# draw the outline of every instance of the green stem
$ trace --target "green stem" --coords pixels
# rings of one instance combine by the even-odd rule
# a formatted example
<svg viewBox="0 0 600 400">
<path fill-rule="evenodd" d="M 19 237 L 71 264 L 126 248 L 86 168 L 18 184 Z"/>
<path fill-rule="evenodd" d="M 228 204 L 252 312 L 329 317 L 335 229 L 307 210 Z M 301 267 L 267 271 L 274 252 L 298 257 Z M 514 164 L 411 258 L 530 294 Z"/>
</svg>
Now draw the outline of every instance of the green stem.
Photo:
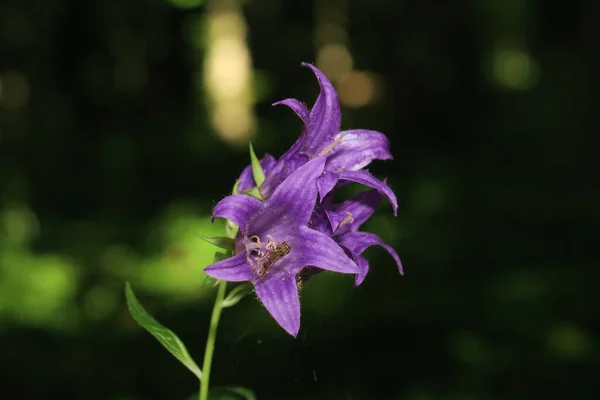
<svg viewBox="0 0 600 400">
<path fill-rule="evenodd" d="M 207 400 L 208 398 L 210 374 L 218 325 L 223 307 L 222 307 L 226 289 L 226 282 L 222 281 L 218 284 L 218 290 L 213 309 L 205 351 L 202 370 L 202 376 L 200 388 L 199 400 Z"/>
</svg>

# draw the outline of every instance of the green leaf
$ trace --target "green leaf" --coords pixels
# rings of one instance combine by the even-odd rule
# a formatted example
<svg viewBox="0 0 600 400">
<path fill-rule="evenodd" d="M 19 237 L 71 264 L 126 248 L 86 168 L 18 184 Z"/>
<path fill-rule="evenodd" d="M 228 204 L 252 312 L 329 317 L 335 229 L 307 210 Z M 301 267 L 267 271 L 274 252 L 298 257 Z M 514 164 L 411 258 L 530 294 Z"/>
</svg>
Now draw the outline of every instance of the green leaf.
<svg viewBox="0 0 600 400">
<path fill-rule="evenodd" d="M 249 146 L 251 162 L 253 176 L 257 187 L 261 186 L 265 179 L 265 175 L 262 167 L 254 151 L 251 142 Z"/>
<path fill-rule="evenodd" d="M 242 299 L 253 291 L 253 287 L 251 283 L 246 283 L 238 286 L 231 290 L 224 299 L 222 304 L 223 308 L 231 307 L 237 304 Z"/>
<path fill-rule="evenodd" d="M 213 287 L 217 286 L 218 285 L 220 281 L 211 277 L 207 275 L 204 280 L 202 284 L 203 285 L 209 285 L 209 284 Z M 220 261 L 226 258 L 228 258 L 228 254 L 219 252 L 216 252 L 213 259 L 213 263 L 215 263 Z"/>
<path fill-rule="evenodd" d="M 238 178 L 235 183 L 233 187 L 232 192 L 233 195 L 238 194 L 239 190 L 238 192 L 239 183 L 240 185 L 240 181 Z"/>
<path fill-rule="evenodd" d="M 261 201 L 264 201 L 264 199 L 261 194 L 259 189 L 256 186 L 249 189 L 242 191 L 242 193 L 253 197 Z"/>
<path fill-rule="evenodd" d="M 217 286 L 219 282 L 219 281 L 207 275 L 203 281 L 202 285 L 210 285 L 213 287 Z"/>
<path fill-rule="evenodd" d="M 193 373 L 201 380 L 202 373 L 200 369 L 189 354 L 185 346 L 175 333 L 162 325 L 149 314 L 145 310 L 134 295 L 131 285 L 127 281 L 125 292 L 128 308 L 133 318 L 145 329 L 151 334 L 176 358 L 181 362 Z"/>
<path fill-rule="evenodd" d="M 216 252 L 213 258 L 213 263 L 215 263 L 223 260 L 229 257 L 227 254 L 219 252 Z"/>
<path fill-rule="evenodd" d="M 233 239 L 236 237 L 238 230 L 239 229 L 237 225 L 231 221 L 227 220 L 226 221 L 225 227 L 226 235 L 229 237 Z"/>
<path fill-rule="evenodd" d="M 233 238 L 227 237 L 219 237 L 209 238 L 201 235 L 197 235 L 199 238 L 213 245 L 229 251 L 233 251 L 235 243 Z"/>
</svg>

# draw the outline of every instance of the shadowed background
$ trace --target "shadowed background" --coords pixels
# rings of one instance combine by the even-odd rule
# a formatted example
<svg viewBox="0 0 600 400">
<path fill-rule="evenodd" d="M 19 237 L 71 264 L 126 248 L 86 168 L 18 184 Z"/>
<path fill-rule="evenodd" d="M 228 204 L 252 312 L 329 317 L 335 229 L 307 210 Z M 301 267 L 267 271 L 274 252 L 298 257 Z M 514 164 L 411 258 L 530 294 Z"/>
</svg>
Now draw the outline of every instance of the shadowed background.
<svg viewBox="0 0 600 400">
<path fill-rule="evenodd" d="M 395 247 L 404 263 L 406 275 L 400 278 L 392 259 L 380 247 L 367 250 L 372 270 L 362 286 L 352 290 L 352 277 L 324 273 L 307 282 L 302 297 L 302 328 L 296 341 L 282 331 L 252 295 L 224 313 L 213 366 L 214 385 L 243 385 L 254 390 L 259 399 L 522 399 L 585 396 L 599 368 L 598 325 L 598 261 L 590 252 L 597 246 L 600 196 L 591 165 L 597 142 L 586 134 L 599 128 L 595 92 L 599 62 L 594 33 L 599 6 L 590 2 L 543 2 L 530 0 L 394 1 L 327 0 L 310 2 L 274 0 L 134 0 L 130 1 L 6 0 L 0 6 L 0 373 L 3 399 L 184 399 L 197 390 L 195 378 L 130 318 L 123 298 L 124 282 L 129 279 L 142 303 L 163 323 L 179 334 L 196 360 L 201 362 L 215 290 L 201 284 L 215 249 L 194 235 L 221 235 L 223 223 L 209 224 L 210 209 L 227 194 L 248 160 L 247 143 L 251 139 L 258 154 L 281 155 L 301 133 L 301 123 L 290 110 L 269 104 L 293 96 L 312 105 L 319 91 L 315 77 L 300 62 L 314 62 L 335 83 L 341 99 L 343 129 L 368 128 L 388 134 L 395 160 L 374 163 L 370 171 L 388 181 L 399 197 L 399 214 L 395 219 L 386 201 L 365 227 Z"/>
</svg>

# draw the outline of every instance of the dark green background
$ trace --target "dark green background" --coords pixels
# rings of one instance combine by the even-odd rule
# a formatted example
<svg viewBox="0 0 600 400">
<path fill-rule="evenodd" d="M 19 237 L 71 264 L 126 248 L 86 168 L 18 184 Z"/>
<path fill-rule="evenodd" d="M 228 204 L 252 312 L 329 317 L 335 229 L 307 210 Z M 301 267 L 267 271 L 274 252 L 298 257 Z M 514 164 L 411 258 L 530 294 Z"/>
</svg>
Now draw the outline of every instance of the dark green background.
<svg viewBox="0 0 600 400">
<path fill-rule="evenodd" d="M 400 200 L 396 219 L 386 202 L 366 227 L 398 249 L 406 274 L 400 278 L 391 258 L 377 247 L 366 252 L 373 269 L 363 285 L 353 291 L 350 277 L 322 274 L 305 285 L 302 324 L 297 341 L 285 334 L 251 296 L 223 315 L 213 369 L 213 384 L 251 387 L 260 399 L 391 399 L 430 400 L 591 398 L 600 360 L 596 331 L 599 313 L 597 248 L 600 195 L 593 163 L 599 141 L 588 134 L 598 130 L 597 96 L 598 46 L 594 39 L 599 11 L 597 3 L 522 0 L 419 1 L 349 0 L 344 24 L 355 67 L 378 75 L 383 89 L 378 102 L 360 108 L 343 108 L 342 128 L 370 128 L 388 134 L 395 160 L 373 164 L 372 172 L 387 179 Z M 211 249 L 193 235 L 219 233 L 220 225 L 209 228 L 210 208 L 227 193 L 248 159 L 246 148 L 229 146 L 214 133 L 209 122 L 210 105 L 197 79 L 206 54 L 190 40 L 189 25 L 206 17 L 206 5 L 182 9 L 165 0 L 130 1 L 4 0 L 0 6 L 0 395 L 9 399 L 183 399 L 197 390 L 195 378 L 130 319 L 123 299 L 124 280 L 130 280 L 141 301 L 162 322 L 179 334 L 200 364 L 214 291 L 201 285 Z M 272 102 L 292 96 L 312 104 L 319 90 L 313 75 L 299 63 L 316 61 L 314 36 L 317 2 L 253 0 L 242 5 L 258 91 L 256 151 L 280 156 L 299 134 L 301 125 L 289 110 L 269 107 Z M 534 61 L 522 88 L 503 84 L 488 62 L 498 48 L 516 49 Z M 112 79 L 115 66 L 136 53 L 146 72 L 146 81 Z"/>
</svg>

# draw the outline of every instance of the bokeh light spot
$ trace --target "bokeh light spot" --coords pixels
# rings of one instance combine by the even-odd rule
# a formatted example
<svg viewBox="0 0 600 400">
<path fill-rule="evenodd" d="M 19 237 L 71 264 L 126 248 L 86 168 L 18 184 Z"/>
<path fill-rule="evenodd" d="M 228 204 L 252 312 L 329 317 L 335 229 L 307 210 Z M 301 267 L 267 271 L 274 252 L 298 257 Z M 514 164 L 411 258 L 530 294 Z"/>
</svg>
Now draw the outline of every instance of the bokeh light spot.
<svg viewBox="0 0 600 400">
<path fill-rule="evenodd" d="M 240 8 L 236 3 L 215 2 L 205 20 L 206 34 L 202 34 L 196 41 L 203 41 L 205 45 L 204 68 L 203 73 L 198 73 L 210 100 L 209 105 L 212 124 L 219 136 L 232 145 L 242 145 L 255 134 L 255 118 L 252 108 L 254 101 L 252 74 L 252 62 L 246 39 L 246 24 Z M 191 31 L 198 34 L 198 28 Z"/>
<path fill-rule="evenodd" d="M 332 43 L 344 43 L 348 40 L 347 34 L 343 27 L 336 23 L 326 22 L 319 25 L 315 28 L 315 38 L 317 42 L 317 47 L 323 44 Z"/>
<path fill-rule="evenodd" d="M 201 234 L 208 237 L 222 236 L 224 223 L 220 221 L 211 224 L 209 215 L 199 215 L 192 207 L 185 204 L 173 204 L 160 216 L 151 230 L 148 237 L 149 247 L 156 248 L 159 252 L 138 262 L 135 267 L 135 275 L 131 278 L 132 282 L 149 291 L 177 296 L 181 299 L 194 299 L 207 295 L 210 291 L 200 289 L 205 276 L 202 269 L 213 262 L 214 255 L 218 248 L 200 239 L 197 235 Z M 117 248 L 112 250 L 113 256 L 121 254 L 121 258 L 127 254 Z"/>
<path fill-rule="evenodd" d="M 555 355 L 559 357 L 572 359 L 581 358 L 589 354 L 591 348 L 591 344 L 587 334 L 579 328 L 573 325 L 565 324 L 556 327 L 550 330 L 548 338 L 548 345 Z"/>
<path fill-rule="evenodd" d="M 238 107 L 236 105 L 222 104 L 215 108 L 212 117 L 212 121 L 216 129 L 221 132 L 224 139 L 237 142 L 238 138 L 249 137 L 255 126 L 255 121 L 251 112 L 249 109 Z"/>
<path fill-rule="evenodd" d="M 347 47 L 334 43 L 326 45 L 319 49 L 316 61 L 316 65 L 330 80 L 335 81 L 351 71 L 353 67 L 353 59 Z"/>
<path fill-rule="evenodd" d="M 377 90 L 376 80 L 371 74 L 360 71 L 353 71 L 341 77 L 338 87 L 339 98 L 342 104 L 349 107 L 360 107 L 374 102 L 376 98 Z"/>
<path fill-rule="evenodd" d="M 24 206 L 20 205 L 18 206 L 11 207 L 0 213 L 0 226 L 10 240 L 16 243 L 23 244 L 29 242 L 39 231 L 39 223 L 37 218 L 33 212 Z"/>
<path fill-rule="evenodd" d="M 535 60 L 531 57 L 529 53 L 519 49 L 501 48 L 497 48 L 493 51 L 492 58 L 492 76 L 495 84 L 514 90 L 526 90 L 531 88 L 537 84 L 539 77 L 539 69 Z"/>
<path fill-rule="evenodd" d="M 1 85 L 0 96 L 0 103 L 10 110 L 16 110 L 26 105 L 30 97 L 30 86 L 26 76 L 22 73 L 18 71 L 8 71 L 0 76 Z"/>
<path fill-rule="evenodd" d="M 5 315 L 25 325 L 53 327 L 63 327 L 71 325 L 75 316 L 72 309 L 74 303 L 73 299 L 77 288 L 77 272 L 74 265 L 63 258 L 53 255 L 36 256 L 18 249 L 10 250 L 4 249 L 0 254 L 0 274 L 3 278 L 0 282 L 0 313 Z"/>
<path fill-rule="evenodd" d="M 209 58 L 206 68 L 207 80 L 207 86 L 215 95 L 225 100 L 233 100 L 243 94 L 248 80 L 249 68 L 249 57 L 245 45 L 238 40 L 231 38 L 223 38 L 213 45 L 213 57 Z"/>
<path fill-rule="evenodd" d="M 115 310 L 118 304 L 117 300 L 116 293 L 101 285 L 96 285 L 85 295 L 83 307 L 86 315 L 89 319 L 96 320 L 103 320 Z"/>
</svg>

